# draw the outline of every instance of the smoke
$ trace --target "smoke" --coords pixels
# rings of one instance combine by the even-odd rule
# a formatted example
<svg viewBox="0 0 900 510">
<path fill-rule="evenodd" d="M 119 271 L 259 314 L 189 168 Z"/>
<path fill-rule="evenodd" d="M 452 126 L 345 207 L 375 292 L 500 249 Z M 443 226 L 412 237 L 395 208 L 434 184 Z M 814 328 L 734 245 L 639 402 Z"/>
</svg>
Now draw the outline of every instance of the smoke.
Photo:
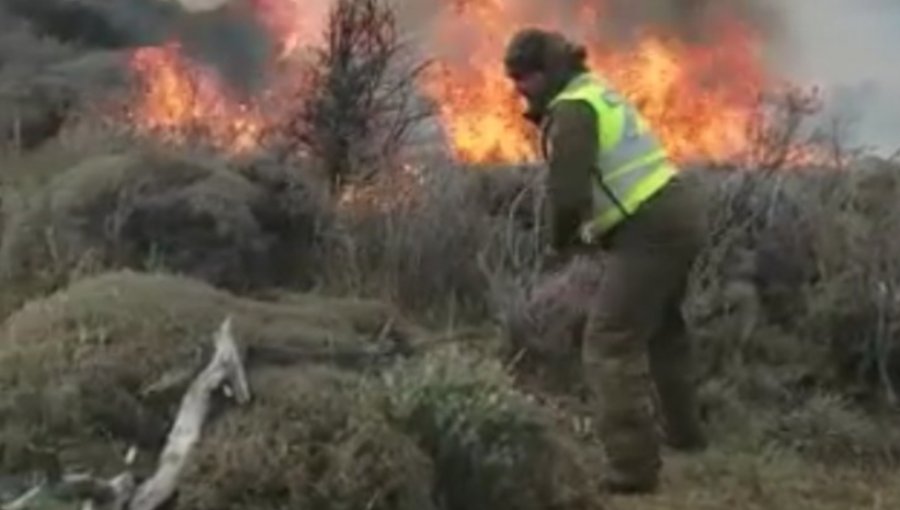
<svg viewBox="0 0 900 510">
<path fill-rule="evenodd" d="M 270 33 L 253 13 L 247 0 L 233 0 L 226 5 L 216 5 L 224 2 L 204 2 L 213 9 L 194 12 L 184 7 L 194 8 L 197 2 L 183 0 L 184 4 L 167 0 L 5 0 L 6 8 L 12 13 L 28 20 L 36 33 L 85 47 L 111 49 L 145 46 L 157 46 L 174 40 L 180 43 L 186 56 L 215 71 L 237 92 L 247 93 L 259 87 L 264 81 L 266 64 L 270 61 L 274 51 L 274 42 Z"/>
<path fill-rule="evenodd" d="M 242 14 L 240 9 L 218 9 L 212 11 L 183 16 L 184 21 L 174 31 L 188 56 L 212 66 L 226 82 L 239 93 L 248 94 L 263 87 L 267 73 L 267 65 L 274 57 L 276 43 L 273 36 L 252 13 L 249 7 L 245 5 Z M 237 2 L 232 2 L 233 8 Z"/>
<path fill-rule="evenodd" d="M 773 37 L 780 31 L 779 19 L 771 5 L 759 0 L 559 0 L 551 2 L 544 0 L 502 0 L 498 2 L 482 0 L 393 0 L 398 7 L 399 19 L 404 27 L 426 40 L 428 34 L 433 33 L 437 19 L 455 15 L 461 33 L 465 34 L 467 25 L 487 11 L 499 14 L 506 27 L 518 27 L 526 25 L 550 25 L 577 39 L 615 43 L 621 46 L 636 41 L 642 30 L 651 27 L 676 35 L 686 41 L 701 42 L 714 35 L 722 15 L 738 18 L 752 26 L 766 38 Z M 440 52 L 459 52 L 464 55 L 467 42 L 464 38 L 453 48 L 447 48 L 442 45 L 433 45 L 429 49 Z M 490 38 L 507 37 L 512 34 L 492 33 Z"/>
<path fill-rule="evenodd" d="M 779 3 L 779 13 L 786 27 L 777 45 L 773 46 L 773 66 L 783 76 L 804 83 L 821 85 L 827 102 L 828 114 L 851 122 L 849 143 L 875 145 L 879 152 L 889 155 L 900 148 L 900 66 L 896 65 L 896 48 L 900 47 L 900 2 L 894 0 L 792 0 Z"/>
<path fill-rule="evenodd" d="M 649 27 L 677 36 L 685 42 L 701 43 L 713 40 L 721 26 L 721 19 L 738 19 L 753 28 L 756 33 L 766 38 L 774 37 L 780 31 L 779 18 L 770 5 L 758 0 L 644 0 L 637 2 L 630 0 L 564 0 L 560 5 L 567 5 L 574 19 L 581 17 L 583 12 L 579 8 L 586 3 L 597 6 L 597 16 L 593 37 L 622 44 L 632 42 L 641 31 Z"/>
</svg>

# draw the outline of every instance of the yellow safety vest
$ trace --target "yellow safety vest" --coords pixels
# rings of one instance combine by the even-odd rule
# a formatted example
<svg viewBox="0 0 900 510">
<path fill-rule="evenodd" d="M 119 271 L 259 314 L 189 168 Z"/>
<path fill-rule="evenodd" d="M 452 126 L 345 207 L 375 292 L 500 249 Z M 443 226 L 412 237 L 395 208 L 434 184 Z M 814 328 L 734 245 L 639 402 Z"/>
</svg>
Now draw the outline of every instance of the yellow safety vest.
<svg viewBox="0 0 900 510">
<path fill-rule="evenodd" d="M 677 172 L 662 144 L 649 128 L 646 120 L 630 103 L 614 90 L 586 72 L 572 80 L 550 103 L 550 107 L 562 101 L 585 101 L 591 106 L 597 117 L 599 149 L 596 168 L 598 172 L 593 180 L 593 218 L 581 225 L 580 236 L 584 242 L 592 243 L 638 209 L 643 203 L 666 185 Z"/>
</svg>

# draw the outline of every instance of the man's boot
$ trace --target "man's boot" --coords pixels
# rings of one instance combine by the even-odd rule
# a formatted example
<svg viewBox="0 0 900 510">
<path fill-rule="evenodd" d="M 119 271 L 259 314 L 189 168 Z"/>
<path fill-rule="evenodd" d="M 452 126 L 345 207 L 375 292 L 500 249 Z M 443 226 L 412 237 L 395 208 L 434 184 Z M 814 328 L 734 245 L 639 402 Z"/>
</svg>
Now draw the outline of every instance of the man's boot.
<svg viewBox="0 0 900 510">
<path fill-rule="evenodd" d="M 671 448 L 684 452 L 699 452 L 705 450 L 708 445 L 708 441 L 702 427 L 692 393 L 676 386 L 670 387 L 664 391 L 668 394 L 660 399 L 660 405 L 665 423 L 666 442 Z"/>
<path fill-rule="evenodd" d="M 584 364 L 586 380 L 597 400 L 598 412 L 597 431 L 605 450 L 608 463 L 607 473 L 600 482 L 606 490 L 617 493 L 647 493 L 656 490 L 661 464 L 660 443 L 652 412 L 653 406 L 652 389 L 645 349 L 646 344 L 635 340 L 631 335 L 610 334 L 604 335 L 595 335 L 584 344 Z"/>
<path fill-rule="evenodd" d="M 601 480 L 601 490 L 609 494 L 626 495 L 646 495 L 655 493 L 658 488 L 658 477 L 653 480 L 636 481 L 631 479 L 620 477 L 614 474 L 608 474 Z"/>
</svg>

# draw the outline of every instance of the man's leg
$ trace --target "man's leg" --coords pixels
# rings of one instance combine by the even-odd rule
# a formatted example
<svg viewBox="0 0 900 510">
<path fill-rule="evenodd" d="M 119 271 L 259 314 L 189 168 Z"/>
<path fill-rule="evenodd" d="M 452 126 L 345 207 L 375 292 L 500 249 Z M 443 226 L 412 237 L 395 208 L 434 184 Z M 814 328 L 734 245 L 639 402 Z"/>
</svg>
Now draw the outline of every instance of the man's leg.
<svg viewBox="0 0 900 510">
<path fill-rule="evenodd" d="M 680 285 L 675 294 L 670 299 L 662 325 L 650 339 L 649 350 L 650 369 L 659 397 L 660 410 L 664 421 L 668 444 L 674 448 L 687 451 L 699 450 L 705 448 L 706 440 L 701 426 L 695 388 L 693 379 L 694 371 L 690 340 L 681 310 L 681 304 L 684 293 L 684 285 Z"/>
<path fill-rule="evenodd" d="M 609 237 L 606 244 L 608 248 L 600 288 L 593 302 L 583 347 L 586 380 L 600 400 L 599 430 L 610 460 L 612 489 L 637 491 L 655 489 L 661 464 L 659 443 L 652 411 L 652 385 L 648 352 L 654 335 L 666 327 L 684 327 L 679 313 L 676 320 L 671 311 L 673 300 L 680 301 L 691 265 L 701 245 L 705 229 L 701 198 L 689 179 L 680 176 Z M 674 350 L 676 356 L 683 351 L 679 347 Z M 654 365 L 664 362 L 660 355 Z"/>
<path fill-rule="evenodd" d="M 659 289 L 660 269 L 660 255 L 637 254 L 613 250 L 606 261 L 600 286 L 589 317 L 583 345 L 583 359 L 586 381 L 599 405 L 598 430 L 606 451 L 611 471 L 605 482 L 609 489 L 621 492 L 646 492 L 656 489 L 661 464 L 659 440 L 653 417 L 653 398 L 647 353 L 650 337 L 660 326 L 665 303 Z"/>
</svg>

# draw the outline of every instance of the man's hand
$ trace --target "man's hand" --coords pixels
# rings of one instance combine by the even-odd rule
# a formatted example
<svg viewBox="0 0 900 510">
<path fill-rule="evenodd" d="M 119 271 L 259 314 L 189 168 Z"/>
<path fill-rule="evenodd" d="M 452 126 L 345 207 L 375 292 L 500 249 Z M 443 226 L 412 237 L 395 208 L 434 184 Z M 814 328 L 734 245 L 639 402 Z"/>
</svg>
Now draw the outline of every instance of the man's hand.
<svg viewBox="0 0 900 510">
<path fill-rule="evenodd" d="M 550 273 L 558 271 L 566 265 L 568 261 L 565 253 L 552 248 L 548 248 L 544 252 L 541 258 L 541 272 Z"/>
<path fill-rule="evenodd" d="M 559 249 L 551 247 L 546 248 L 542 257 L 541 268 L 542 272 L 556 272 L 561 270 L 574 261 L 577 257 L 582 256 L 593 257 L 598 255 L 599 247 L 583 244 L 573 244 L 563 248 Z"/>
</svg>

